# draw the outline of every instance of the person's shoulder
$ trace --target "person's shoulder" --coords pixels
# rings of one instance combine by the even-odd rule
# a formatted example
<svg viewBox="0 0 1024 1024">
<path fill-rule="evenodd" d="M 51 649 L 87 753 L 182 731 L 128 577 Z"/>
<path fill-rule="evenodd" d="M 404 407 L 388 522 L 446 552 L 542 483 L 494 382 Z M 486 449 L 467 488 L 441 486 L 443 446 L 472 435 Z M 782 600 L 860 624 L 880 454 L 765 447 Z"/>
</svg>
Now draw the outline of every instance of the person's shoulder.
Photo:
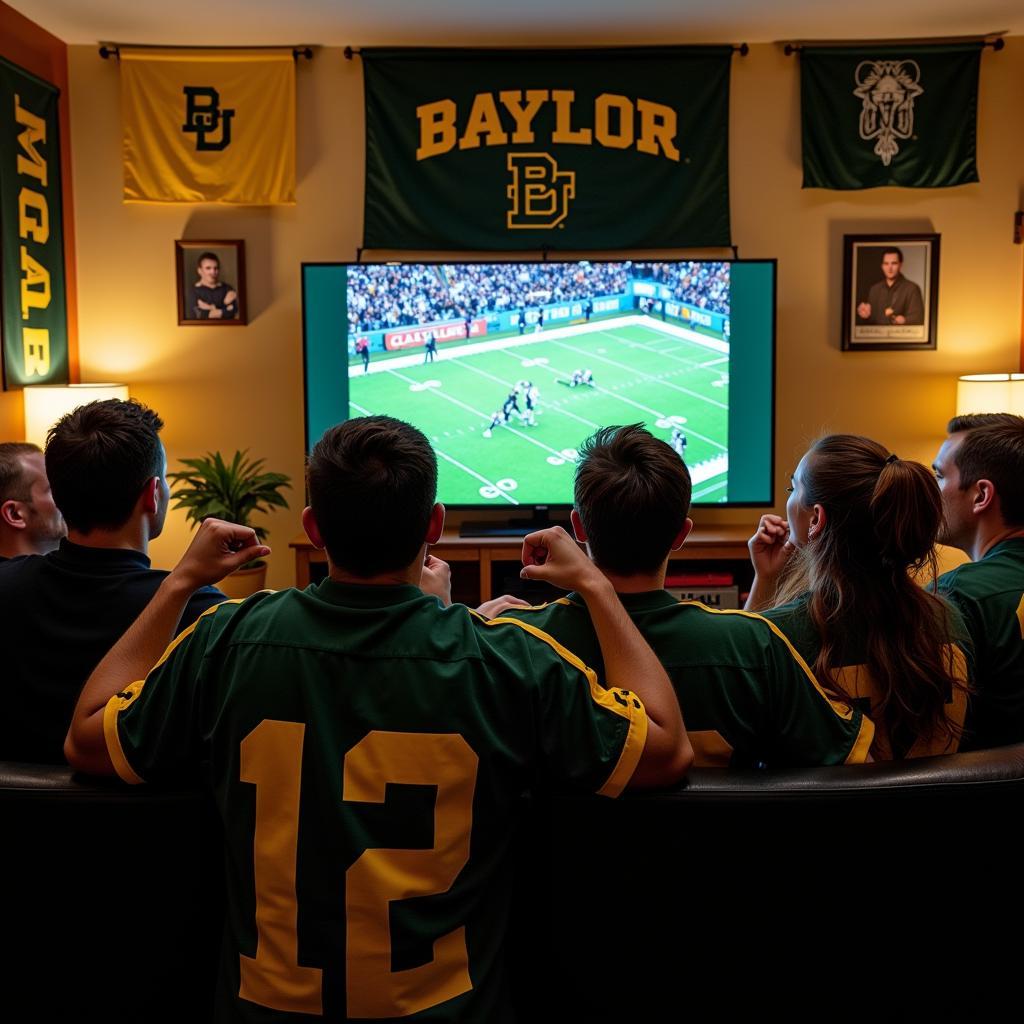
<svg viewBox="0 0 1024 1024">
<path fill-rule="evenodd" d="M 543 657 L 553 656 L 565 661 L 567 653 L 555 635 L 560 618 L 578 615 L 580 611 L 566 598 L 560 598 L 556 601 L 536 606 L 509 608 L 493 618 L 487 618 L 473 611 L 469 612 L 474 627 L 482 645 L 502 657 L 513 656 Z M 587 615 L 584 608 L 582 614 Z"/>
<path fill-rule="evenodd" d="M 1017 597 L 1024 588 L 1024 544 L 1019 551 L 1003 549 L 976 561 L 966 562 L 941 575 L 936 584 L 938 592 L 955 601 L 969 600 L 982 601 L 988 598 L 997 598 L 1008 593 Z"/>
</svg>

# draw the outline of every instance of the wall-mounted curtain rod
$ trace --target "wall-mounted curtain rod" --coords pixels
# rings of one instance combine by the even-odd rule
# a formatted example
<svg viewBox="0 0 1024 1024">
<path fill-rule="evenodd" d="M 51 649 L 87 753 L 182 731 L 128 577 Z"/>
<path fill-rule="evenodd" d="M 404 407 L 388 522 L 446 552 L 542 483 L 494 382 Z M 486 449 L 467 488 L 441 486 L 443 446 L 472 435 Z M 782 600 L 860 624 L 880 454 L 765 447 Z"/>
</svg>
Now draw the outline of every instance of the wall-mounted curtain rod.
<svg viewBox="0 0 1024 1024">
<path fill-rule="evenodd" d="M 974 36 L 915 38 L 856 40 L 809 40 L 777 41 L 784 46 L 784 55 L 790 56 L 807 47 L 830 48 L 886 46 L 934 45 L 977 42 L 996 51 L 1002 50 L 1006 44 L 1002 36 L 1007 34 L 1006 30 Z"/>
<path fill-rule="evenodd" d="M 290 48 L 286 46 L 207 46 L 183 45 L 179 46 L 146 44 L 112 43 L 101 43 L 98 50 L 99 56 L 103 59 L 114 57 L 119 59 L 121 46 L 136 49 L 166 50 L 175 49 L 202 50 L 278 50 Z M 294 60 L 302 58 L 312 61 L 314 54 L 312 47 L 306 45 L 290 47 Z"/>
<path fill-rule="evenodd" d="M 360 47 L 345 46 L 343 53 L 346 60 L 351 60 L 362 52 Z M 746 42 L 738 44 L 730 44 L 733 51 L 738 53 L 742 57 L 748 56 L 749 50 L 749 46 Z M 569 47 L 569 49 L 598 49 L 601 47 Z M 558 47 L 543 47 L 541 53 L 545 49 L 562 49 Z M 493 47 L 477 47 L 480 49 L 493 49 Z M 475 49 L 466 47 L 466 49 Z"/>
</svg>

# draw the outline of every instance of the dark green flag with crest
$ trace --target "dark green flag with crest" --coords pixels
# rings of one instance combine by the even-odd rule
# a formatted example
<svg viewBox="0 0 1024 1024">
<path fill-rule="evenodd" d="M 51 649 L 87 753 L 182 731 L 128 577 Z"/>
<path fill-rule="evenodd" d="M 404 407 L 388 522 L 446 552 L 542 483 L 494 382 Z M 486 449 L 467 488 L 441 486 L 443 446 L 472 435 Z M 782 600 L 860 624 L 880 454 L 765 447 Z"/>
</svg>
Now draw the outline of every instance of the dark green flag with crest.
<svg viewBox="0 0 1024 1024">
<path fill-rule="evenodd" d="M 976 118 L 981 42 L 960 44 L 898 46 L 891 44 L 868 47 L 805 47 L 801 52 L 803 187 L 851 190 L 887 186 L 926 188 L 955 186 L 979 181 L 976 159 Z"/>
<path fill-rule="evenodd" d="M 366 168 L 364 245 L 371 248 L 477 250 L 574 250 L 729 245 L 728 140 L 730 46 L 521 51 L 446 49 L 362 49 L 366 98 Z"/>
<path fill-rule="evenodd" d="M 58 111 L 58 89 L 0 57 L 0 265 L 2 273 L 3 388 L 19 388 L 27 384 L 67 383 L 68 368 Z"/>
</svg>

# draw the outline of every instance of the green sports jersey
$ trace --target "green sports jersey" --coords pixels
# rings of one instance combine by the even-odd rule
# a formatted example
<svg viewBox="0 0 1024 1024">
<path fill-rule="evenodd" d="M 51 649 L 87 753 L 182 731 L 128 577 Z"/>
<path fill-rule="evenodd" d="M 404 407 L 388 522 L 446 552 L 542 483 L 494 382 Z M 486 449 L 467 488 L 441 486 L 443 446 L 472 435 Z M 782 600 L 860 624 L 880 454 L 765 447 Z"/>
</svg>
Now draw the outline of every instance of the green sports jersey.
<svg viewBox="0 0 1024 1024">
<path fill-rule="evenodd" d="M 972 695 L 967 716 L 967 729 L 961 746 L 964 750 L 997 746 L 1024 741 L 1024 538 L 1012 538 L 995 545 L 978 561 L 964 564 L 939 577 L 938 590 L 956 606 L 963 616 L 974 645 L 976 693 Z"/>
<path fill-rule="evenodd" d="M 835 675 L 842 692 L 850 695 L 856 705 L 872 716 L 875 723 L 875 737 L 870 749 L 874 760 L 890 760 L 896 757 L 914 758 L 955 752 L 959 745 L 959 737 L 938 736 L 930 740 L 918 738 L 905 749 L 895 751 L 877 709 L 882 692 L 864 663 L 866 655 L 866 626 L 861 629 L 847 629 L 843 635 L 843 647 L 839 654 L 842 663 Z M 814 665 L 820 651 L 821 643 L 820 637 L 811 620 L 808 608 L 809 594 L 805 594 L 790 603 L 762 612 L 765 617 L 777 625 L 789 639 L 808 665 Z M 947 696 L 947 717 L 957 727 L 963 727 L 967 704 L 966 688 L 971 678 L 969 655 L 970 642 L 962 621 L 954 609 L 949 608 L 951 649 L 953 673 L 964 685 Z"/>
<path fill-rule="evenodd" d="M 676 690 L 697 765 L 722 767 L 761 764 L 773 767 L 864 762 L 872 737 L 872 724 L 861 713 L 827 697 L 780 631 L 756 614 L 738 611 L 715 611 L 697 602 L 679 602 L 665 590 L 619 595 L 628 613 L 665 667 Z M 508 609 L 500 615 L 532 624 L 554 637 L 598 670 L 603 671 L 600 650 L 586 606 L 576 594 L 539 607 Z"/>
<path fill-rule="evenodd" d="M 227 852 L 228 916 L 221 976 L 222 1018 L 282 1022 L 299 1013 L 336 1019 L 505 1021 L 508 1011 L 500 954 L 510 892 L 509 842 L 527 789 L 560 786 L 615 796 L 632 775 L 646 740 L 647 720 L 642 703 L 629 691 L 603 689 L 592 671 L 540 631 L 521 624 L 492 624 L 461 606 L 445 607 L 413 586 L 345 586 L 328 580 L 306 590 L 263 594 L 215 607 L 175 641 L 148 677 L 110 699 L 103 717 L 108 750 L 119 776 L 130 782 L 178 779 L 201 763 L 222 815 Z"/>
</svg>

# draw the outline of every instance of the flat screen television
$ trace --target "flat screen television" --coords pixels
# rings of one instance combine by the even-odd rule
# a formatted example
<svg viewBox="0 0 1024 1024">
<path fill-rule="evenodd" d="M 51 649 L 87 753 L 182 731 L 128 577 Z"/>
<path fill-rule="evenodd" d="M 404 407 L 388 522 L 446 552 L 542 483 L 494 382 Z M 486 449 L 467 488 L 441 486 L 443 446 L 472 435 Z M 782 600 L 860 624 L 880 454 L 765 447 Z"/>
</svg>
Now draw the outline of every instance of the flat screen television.
<svg viewBox="0 0 1024 1024">
<path fill-rule="evenodd" d="M 439 460 L 439 500 L 455 509 L 505 509 L 510 513 L 571 506 L 576 448 L 599 426 L 640 422 L 679 451 L 690 468 L 696 505 L 765 506 L 773 502 L 775 315 L 776 261 L 665 260 L 577 261 L 567 262 L 306 263 L 302 267 L 306 438 L 308 450 L 328 426 L 357 415 L 388 414 L 415 424 L 433 441 Z"/>
</svg>

